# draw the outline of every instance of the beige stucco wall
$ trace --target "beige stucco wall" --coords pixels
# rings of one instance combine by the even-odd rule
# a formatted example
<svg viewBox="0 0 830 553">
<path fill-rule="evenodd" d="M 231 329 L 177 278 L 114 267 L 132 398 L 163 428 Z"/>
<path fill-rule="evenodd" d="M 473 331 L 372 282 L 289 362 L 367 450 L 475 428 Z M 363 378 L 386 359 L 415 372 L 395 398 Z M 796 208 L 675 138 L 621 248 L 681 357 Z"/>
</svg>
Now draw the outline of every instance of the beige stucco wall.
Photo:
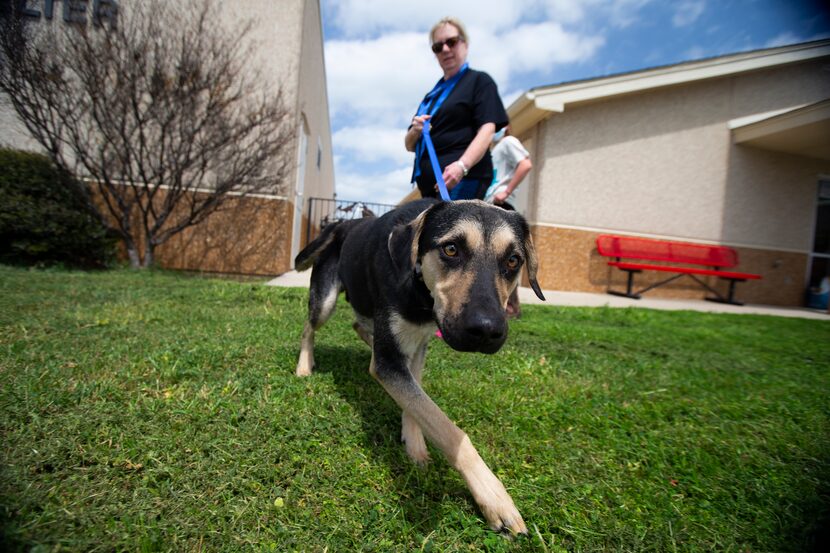
<svg viewBox="0 0 830 553">
<path fill-rule="evenodd" d="M 625 232 L 761 248 L 805 252 L 809 251 L 814 214 L 817 176 L 830 171 L 830 162 L 763 151 L 733 144 L 727 122 L 738 117 L 824 100 L 830 90 L 830 62 L 826 59 L 780 68 L 666 88 L 573 107 L 540 123 L 530 134 L 535 134 L 534 188 L 528 217 L 535 223 L 591 230 Z"/>
<path fill-rule="evenodd" d="M 258 72 L 267 81 L 266 85 L 275 91 L 279 85 L 286 96 L 286 104 L 290 107 L 295 103 L 298 85 L 299 55 L 300 55 L 304 5 L 307 0 L 281 0 L 277 3 L 267 0 L 246 0 L 242 2 L 218 2 L 223 18 L 229 26 L 244 22 L 251 22 L 252 26 L 245 39 L 255 46 L 250 67 Z M 197 3 L 202 0 L 187 0 L 191 3 Z"/>
<path fill-rule="evenodd" d="M 308 125 L 309 134 L 305 180 L 304 197 L 315 197 L 332 198 L 334 193 L 334 171 L 324 58 L 321 15 L 318 0 L 306 0 L 303 18 L 303 33 L 301 43 L 297 105 L 297 113 L 304 117 Z M 320 162 L 318 167 L 318 149 Z"/>
<path fill-rule="evenodd" d="M 224 2 L 221 7 L 230 21 L 253 19 L 255 24 L 248 38 L 256 44 L 256 58 L 252 64 L 270 81 L 269 85 L 274 91 L 281 87 L 286 103 L 294 112 L 294 135 L 298 138 L 306 131 L 304 175 L 304 196 L 332 197 L 334 189 L 333 160 L 325 72 L 322 30 L 319 0 L 246 0 L 242 2 Z M 291 202 L 299 178 L 297 173 L 291 173 L 288 198 Z M 299 152 L 294 170 L 300 169 Z M 318 168 L 318 148 L 320 152 L 320 163 Z"/>
<path fill-rule="evenodd" d="M 248 261 L 237 266 L 223 266 L 219 270 L 213 261 L 203 269 L 233 272 L 274 274 L 277 269 L 281 272 L 290 268 L 289 255 L 292 245 L 293 220 L 302 218 L 297 200 L 297 184 L 304 183 L 304 196 L 332 197 L 334 190 L 333 160 L 324 63 L 322 28 L 319 0 L 246 0 L 242 2 L 216 1 L 220 23 L 231 28 L 250 22 L 251 26 L 240 47 L 251 47 L 251 57 L 247 65 L 257 84 L 268 93 L 282 94 L 284 104 L 291 112 L 291 132 L 295 142 L 289 146 L 292 162 L 282 189 L 284 193 L 270 200 L 288 203 L 278 219 L 258 218 L 255 222 L 283 240 L 277 260 L 259 256 L 262 262 L 255 266 Z M 207 258 L 186 250 L 215 231 L 206 224 L 204 230 L 205 236 L 200 236 L 197 228 L 187 233 L 187 241 L 182 237 L 171 242 L 159 257 L 164 266 L 183 267 L 182 261 L 169 253 L 180 247 L 179 257 L 187 258 L 186 268 L 198 270 L 198 260 Z M 39 150 L 37 144 L 30 139 L 14 113 L 0 102 L 0 144 L 21 149 Z M 119 0 L 119 9 L 128 10 L 131 4 L 141 0 Z M 63 24 L 59 16 L 49 22 L 41 17 L 41 24 Z M 30 0 L 29 5 L 42 10 L 42 2 Z M 180 0 L 194 6 L 203 0 Z M 305 151 L 301 153 L 299 145 L 304 145 Z M 304 133 L 307 141 L 300 140 Z"/>
</svg>

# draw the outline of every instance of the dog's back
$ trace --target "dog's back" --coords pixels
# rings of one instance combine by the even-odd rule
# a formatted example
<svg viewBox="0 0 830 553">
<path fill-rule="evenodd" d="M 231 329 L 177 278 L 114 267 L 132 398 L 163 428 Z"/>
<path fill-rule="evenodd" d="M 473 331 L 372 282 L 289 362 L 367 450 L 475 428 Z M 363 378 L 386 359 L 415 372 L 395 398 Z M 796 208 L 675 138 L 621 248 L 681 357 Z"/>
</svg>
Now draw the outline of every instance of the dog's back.
<svg viewBox="0 0 830 553">
<path fill-rule="evenodd" d="M 318 304 L 331 293 L 332 287 L 345 291 L 347 300 L 355 311 L 366 317 L 372 317 L 378 296 L 388 296 L 386 288 L 396 286 L 394 270 L 389 265 L 389 249 L 387 240 L 394 227 L 408 224 L 439 200 L 433 199 L 421 199 L 406 204 L 380 217 L 371 217 L 355 220 L 342 221 L 325 227 L 319 236 L 296 256 L 295 265 L 296 271 L 303 271 L 313 266 L 311 295 L 318 296 L 312 304 Z M 395 252 L 407 258 L 408 251 Z"/>
<path fill-rule="evenodd" d="M 380 217 L 371 216 L 359 219 L 340 221 L 326 226 L 319 235 L 296 256 L 294 263 L 296 271 L 303 271 L 311 268 L 318 259 L 333 257 L 338 257 L 349 234 L 356 233 L 352 238 L 354 245 L 351 249 L 356 253 L 366 253 L 368 242 L 377 237 L 386 237 L 391 229 L 396 225 L 408 223 L 433 204 L 438 202 L 434 199 L 421 199 L 406 204 Z M 349 260 L 355 262 L 354 257 Z M 360 254 L 360 258 L 366 257 Z"/>
<path fill-rule="evenodd" d="M 411 277 L 408 272 L 402 273 L 396 265 L 395 258 L 409 258 L 411 249 L 390 247 L 389 240 L 395 228 L 405 227 L 438 201 L 430 198 L 415 201 L 394 210 L 364 225 L 351 229 L 343 244 L 338 267 L 338 276 L 346 293 L 346 297 L 353 309 L 364 317 L 372 317 L 378 305 L 401 307 L 400 303 L 414 299 L 411 290 L 406 286 L 406 292 L 398 293 L 401 281 Z M 417 318 L 431 319 L 429 312 L 432 302 L 427 293 L 426 297 L 422 298 L 422 307 L 427 309 L 426 313 Z"/>
<path fill-rule="evenodd" d="M 295 270 L 299 272 L 304 271 L 313 266 L 317 261 L 323 257 L 333 254 L 338 257 L 344 241 L 351 230 L 358 225 L 367 223 L 376 217 L 367 217 L 369 218 L 341 221 L 328 225 L 323 228 L 322 232 L 297 255 L 294 260 Z"/>
</svg>

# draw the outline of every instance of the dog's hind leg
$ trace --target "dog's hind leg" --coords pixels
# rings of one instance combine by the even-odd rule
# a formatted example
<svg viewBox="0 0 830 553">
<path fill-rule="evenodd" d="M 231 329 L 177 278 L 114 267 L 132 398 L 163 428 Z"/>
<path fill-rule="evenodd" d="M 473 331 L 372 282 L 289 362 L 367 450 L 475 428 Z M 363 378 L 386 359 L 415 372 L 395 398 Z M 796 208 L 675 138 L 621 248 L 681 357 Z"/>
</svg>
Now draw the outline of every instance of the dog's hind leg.
<svg viewBox="0 0 830 553">
<path fill-rule="evenodd" d="M 413 417 L 404 410 L 402 413 L 402 424 L 401 439 L 405 446 L 405 449 L 409 457 L 417 464 L 422 465 L 428 463 L 430 459 L 425 440 L 421 428 Z M 409 364 L 409 370 L 416 382 L 420 385 L 424 366 L 427 347 L 426 343 L 416 350 L 415 354 L 411 358 Z"/>
<path fill-rule="evenodd" d="M 335 256 L 314 265 L 312 273 L 309 291 L 308 312 L 308 319 L 305 324 L 301 341 L 300 353 L 295 373 L 298 376 L 307 376 L 311 375 L 315 362 L 313 351 L 316 331 L 325 324 L 334 312 L 341 285 L 337 272 L 337 257 Z"/>
</svg>

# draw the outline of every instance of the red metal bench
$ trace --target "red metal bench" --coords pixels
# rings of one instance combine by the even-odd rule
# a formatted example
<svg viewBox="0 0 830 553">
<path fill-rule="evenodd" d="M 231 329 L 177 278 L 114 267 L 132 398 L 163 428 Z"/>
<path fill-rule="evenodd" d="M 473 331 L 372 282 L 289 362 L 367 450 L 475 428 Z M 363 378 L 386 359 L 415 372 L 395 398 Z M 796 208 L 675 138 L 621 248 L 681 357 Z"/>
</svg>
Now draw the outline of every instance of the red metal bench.
<svg viewBox="0 0 830 553">
<path fill-rule="evenodd" d="M 600 235 L 596 242 L 599 255 L 615 258 L 607 264 L 628 273 L 627 288 L 626 293 L 609 289 L 607 293 L 638 299 L 643 293 L 687 275 L 714 295 L 704 299 L 725 303 L 742 305 L 734 299 L 735 282 L 760 279 L 762 275 L 725 270 L 738 266 L 738 252 L 731 247 L 648 239 L 628 236 L 608 235 Z M 635 292 L 633 290 L 633 282 L 634 274 L 646 270 L 676 273 L 668 279 L 657 282 Z M 718 277 L 729 281 L 728 294 L 724 296 L 702 280 L 697 275 Z M 656 263 L 674 263 L 692 266 L 661 265 Z M 637 260 L 638 262 L 623 261 L 623 259 Z"/>
</svg>

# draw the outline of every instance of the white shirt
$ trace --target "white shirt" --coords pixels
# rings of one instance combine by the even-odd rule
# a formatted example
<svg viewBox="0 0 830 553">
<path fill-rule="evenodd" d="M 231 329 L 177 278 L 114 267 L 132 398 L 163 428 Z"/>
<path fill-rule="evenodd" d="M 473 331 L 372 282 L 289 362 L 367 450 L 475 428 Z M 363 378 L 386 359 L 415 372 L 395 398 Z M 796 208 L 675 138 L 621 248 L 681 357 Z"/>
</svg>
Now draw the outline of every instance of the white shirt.
<svg viewBox="0 0 830 553">
<path fill-rule="evenodd" d="M 518 139 L 513 136 L 505 136 L 496 145 L 491 152 L 494 169 L 494 175 L 493 180 L 485 195 L 484 201 L 490 203 L 494 203 L 494 196 L 502 191 L 506 190 L 515 173 L 517 165 L 523 160 L 529 157 L 529 153 L 524 147 Z M 512 192 L 505 201 L 511 203 L 516 200 Z"/>
</svg>

